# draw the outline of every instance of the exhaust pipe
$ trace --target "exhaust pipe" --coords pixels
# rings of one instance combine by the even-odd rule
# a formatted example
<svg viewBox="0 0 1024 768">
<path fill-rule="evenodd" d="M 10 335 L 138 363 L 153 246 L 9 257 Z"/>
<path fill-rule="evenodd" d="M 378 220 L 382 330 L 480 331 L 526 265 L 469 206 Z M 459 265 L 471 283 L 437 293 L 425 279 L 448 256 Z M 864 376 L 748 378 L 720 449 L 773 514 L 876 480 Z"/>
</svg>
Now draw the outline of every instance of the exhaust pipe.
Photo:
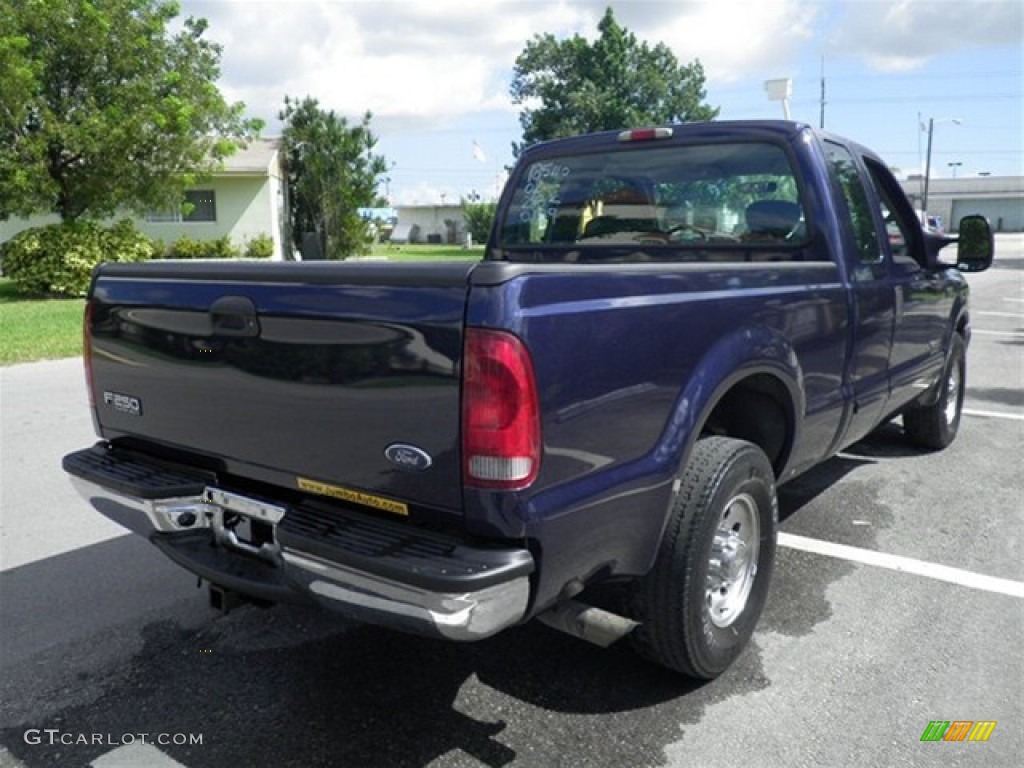
<svg viewBox="0 0 1024 768">
<path fill-rule="evenodd" d="M 640 624 L 636 621 L 574 600 L 567 600 L 538 615 L 537 619 L 548 626 L 602 647 L 607 647 L 629 634 Z"/>
</svg>

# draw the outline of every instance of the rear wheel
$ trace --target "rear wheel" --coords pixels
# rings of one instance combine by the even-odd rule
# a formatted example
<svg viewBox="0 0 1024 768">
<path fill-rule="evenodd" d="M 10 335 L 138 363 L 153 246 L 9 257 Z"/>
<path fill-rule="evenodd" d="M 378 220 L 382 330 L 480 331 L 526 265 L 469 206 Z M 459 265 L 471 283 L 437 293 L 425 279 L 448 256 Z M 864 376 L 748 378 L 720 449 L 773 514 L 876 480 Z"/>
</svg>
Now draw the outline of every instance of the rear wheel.
<svg viewBox="0 0 1024 768">
<path fill-rule="evenodd" d="M 752 443 L 730 438 L 710 437 L 697 442 L 690 460 L 679 476 L 668 523 L 652 572 L 631 587 L 630 600 L 633 615 L 641 624 L 630 637 L 641 654 L 662 665 L 696 678 L 710 679 L 719 675 L 735 660 L 750 639 L 765 602 L 775 555 L 777 505 L 773 470 L 764 453 Z"/>
<path fill-rule="evenodd" d="M 936 450 L 945 448 L 952 443 L 958 432 L 965 390 L 966 361 L 965 346 L 962 337 L 958 334 L 954 334 L 950 356 L 945 369 L 938 399 L 933 405 L 910 409 L 903 414 L 903 422 L 906 435 L 912 443 L 921 447 Z"/>
</svg>

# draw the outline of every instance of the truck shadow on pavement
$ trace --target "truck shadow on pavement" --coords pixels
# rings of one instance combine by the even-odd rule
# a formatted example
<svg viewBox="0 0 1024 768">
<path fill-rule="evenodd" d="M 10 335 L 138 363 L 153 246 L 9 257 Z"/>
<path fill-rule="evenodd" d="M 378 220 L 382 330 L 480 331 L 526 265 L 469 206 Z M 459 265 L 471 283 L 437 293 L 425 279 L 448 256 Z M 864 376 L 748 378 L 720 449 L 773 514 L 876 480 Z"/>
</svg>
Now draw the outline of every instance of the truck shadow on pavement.
<svg viewBox="0 0 1024 768">
<path fill-rule="evenodd" d="M 288 605 L 267 609 L 245 606 L 224 617 L 204 608 L 205 597 L 187 591 L 196 582 L 136 536 L 125 536 L 0 573 L 1 617 L 5 628 L 4 678 L 19 677 L 23 691 L 34 670 L 59 663 L 60 673 L 41 676 L 28 704 L 1 707 L 0 744 L 26 766 L 85 766 L 115 748 L 123 734 L 202 734 L 202 744 L 159 746 L 160 751 L 187 768 L 218 768 L 222 766 L 488 766 L 523 765 L 664 766 L 666 747 L 681 739 L 687 727 L 701 722 L 708 706 L 771 686 L 762 666 L 759 637 L 770 643 L 769 633 L 800 637 L 831 617 L 827 586 L 852 571 L 851 564 L 780 548 L 770 598 L 753 643 L 720 679 L 702 685 L 638 659 L 625 643 L 603 650 L 534 623 L 470 646 L 420 638 L 350 622 L 330 612 Z M 891 426 L 779 489 L 782 529 L 811 535 L 831 512 L 877 517 L 856 545 L 869 546 L 889 515 L 872 483 L 849 475 L 882 457 L 917 454 L 905 448 L 898 426 Z M 115 744 L 26 744 L 27 728 L 55 728 L 66 734 L 108 735 Z M 90 657 L 90 650 L 114 644 L 101 663 Z M 29 644 L 40 635 L 52 640 L 36 653 Z M 77 611 L 92 615 L 82 631 Z M 19 688 L 4 681 L 5 698 Z M 76 629 L 59 641 L 64 624 Z M 843 504 L 835 504 L 841 480 Z"/>
<path fill-rule="evenodd" d="M 681 738 L 686 726 L 700 721 L 708 704 L 768 687 L 755 643 L 720 680 L 701 685 L 640 660 L 627 646 L 600 649 L 534 623 L 469 646 L 421 638 L 350 622 L 332 613 L 302 607 L 240 608 L 225 616 L 205 609 L 205 595 L 188 591 L 195 581 L 168 563 L 148 543 L 126 535 L 1 573 L 5 630 L 0 709 L 0 765 L 5 753 L 25 766 L 87 766 L 136 734 L 202 734 L 202 744 L 160 744 L 157 749 L 186 768 L 219 768 L 223 766 L 482 766 L 529 765 L 657 766 L 665 763 L 665 747 Z M 56 729 L 72 743 L 27 743 L 26 729 Z"/>
<path fill-rule="evenodd" d="M 428 640 L 365 626 L 352 626 L 305 608 L 282 607 L 266 610 L 246 607 L 197 631 L 185 630 L 171 622 L 158 622 L 143 628 L 144 648 L 131 659 L 127 677 L 116 680 L 98 699 L 1 730 L 2 743 L 27 766 L 87 765 L 112 748 L 108 746 L 29 746 L 22 739 L 25 728 L 56 728 L 74 734 L 202 734 L 202 745 L 160 747 L 161 751 L 188 768 L 230 766 L 331 766 L 512 765 L 564 765 L 571 755 L 588 765 L 637 766 L 664 764 L 664 747 L 682 737 L 681 725 L 698 720 L 704 704 L 684 695 L 700 690 L 697 685 L 646 664 L 621 650 L 601 651 L 533 624 L 469 647 Z M 743 667 L 758 663 L 754 653 L 737 672 L 730 671 L 732 695 L 744 686 Z"/>
</svg>

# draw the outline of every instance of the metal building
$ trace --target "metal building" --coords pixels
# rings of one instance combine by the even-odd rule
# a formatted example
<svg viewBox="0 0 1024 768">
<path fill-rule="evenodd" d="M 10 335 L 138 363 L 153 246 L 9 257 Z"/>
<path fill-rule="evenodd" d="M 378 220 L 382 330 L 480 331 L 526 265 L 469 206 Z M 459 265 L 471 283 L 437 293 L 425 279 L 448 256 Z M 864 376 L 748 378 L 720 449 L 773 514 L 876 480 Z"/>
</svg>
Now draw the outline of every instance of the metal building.
<svg viewBox="0 0 1024 768">
<path fill-rule="evenodd" d="M 989 176 L 984 177 L 944 178 L 930 180 L 928 194 L 928 215 L 941 217 L 948 231 L 955 231 L 959 220 L 967 214 L 979 213 L 987 217 L 996 232 L 1024 232 L 1024 176 Z M 923 177 L 912 177 L 901 183 L 915 207 L 920 209 L 923 192 Z"/>
</svg>

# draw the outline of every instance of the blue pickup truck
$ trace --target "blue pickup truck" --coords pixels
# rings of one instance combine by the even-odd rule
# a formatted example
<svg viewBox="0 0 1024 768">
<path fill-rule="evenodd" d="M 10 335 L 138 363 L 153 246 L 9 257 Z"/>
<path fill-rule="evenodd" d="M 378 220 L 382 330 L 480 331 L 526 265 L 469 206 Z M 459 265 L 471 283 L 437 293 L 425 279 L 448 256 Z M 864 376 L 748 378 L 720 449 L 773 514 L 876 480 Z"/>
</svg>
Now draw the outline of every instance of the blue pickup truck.
<svg viewBox="0 0 1024 768">
<path fill-rule="evenodd" d="M 95 509 L 147 537 L 169 558 L 210 583 L 211 603 L 223 610 L 240 601 L 317 603 L 369 622 L 466 642 L 535 618 L 602 645 L 627 636 L 643 656 L 686 675 L 710 679 L 725 670 L 748 642 L 765 601 L 775 557 L 778 487 L 898 416 L 908 439 L 924 449 L 943 449 L 958 433 L 971 325 L 964 272 L 985 270 L 994 256 L 991 229 L 981 216 L 962 219 L 957 238 L 926 232 L 882 159 L 857 144 L 795 122 L 710 122 L 595 134 L 540 144 L 524 151 L 504 191 L 484 259 L 473 263 L 162 263 L 102 265 L 95 273 L 85 312 L 85 368 L 99 443 L 64 457 L 63 466 Z M 955 242 L 950 263 L 940 260 L 940 249 Z"/>
</svg>

